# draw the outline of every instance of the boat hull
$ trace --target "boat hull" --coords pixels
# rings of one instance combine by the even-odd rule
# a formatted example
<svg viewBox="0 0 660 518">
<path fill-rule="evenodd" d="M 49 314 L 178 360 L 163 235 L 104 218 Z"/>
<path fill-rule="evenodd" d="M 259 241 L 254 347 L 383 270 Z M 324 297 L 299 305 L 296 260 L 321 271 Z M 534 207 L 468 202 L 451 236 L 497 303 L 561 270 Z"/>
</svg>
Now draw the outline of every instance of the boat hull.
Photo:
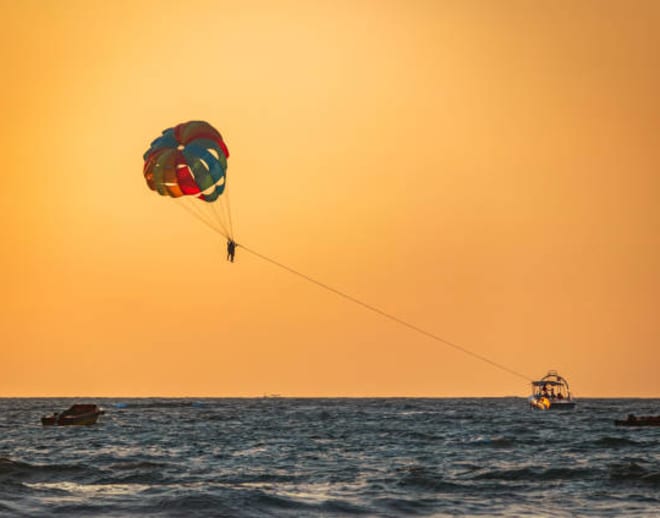
<svg viewBox="0 0 660 518">
<path fill-rule="evenodd" d="M 55 414 L 51 416 L 46 416 L 41 418 L 41 422 L 43 426 L 59 426 L 82 425 L 92 425 L 96 423 L 100 415 L 105 414 L 97 405 L 73 405 L 71 408 L 61 414 Z"/>
<path fill-rule="evenodd" d="M 567 410 L 573 410 L 576 405 L 575 401 L 569 400 L 558 401 L 543 397 L 539 398 L 531 397 L 529 401 L 530 401 L 530 407 L 535 410 L 549 411 L 550 410 L 556 411 Z"/>
<path fill-rule="evenodd" d="M 75 416 L 71 416 L 59 418 L 53 416 L 47 417 L 41 417 L 42 425 L 47 426 L 57 426 L 80 425 L 92 425 L 96 423 L 100 414 L 91 414 L 93 415 Z"/>
<path fill-rule="evenodd" d="M 660 426 L 660 416 L 646 416 L 638 417 L 630 416 L 625 420 L 615 420 L 615 425 L 618 426 L 644 427 L 649 426 Z"/>
<path fill-rule="evenodd" d="M 575 402 L 571 401 L 569 402 L 562 402 L 564 403 L 555 402 L 551 403 L 549 410 L 571 410 L 575 408 L 576 404 Z"/>
</svg>

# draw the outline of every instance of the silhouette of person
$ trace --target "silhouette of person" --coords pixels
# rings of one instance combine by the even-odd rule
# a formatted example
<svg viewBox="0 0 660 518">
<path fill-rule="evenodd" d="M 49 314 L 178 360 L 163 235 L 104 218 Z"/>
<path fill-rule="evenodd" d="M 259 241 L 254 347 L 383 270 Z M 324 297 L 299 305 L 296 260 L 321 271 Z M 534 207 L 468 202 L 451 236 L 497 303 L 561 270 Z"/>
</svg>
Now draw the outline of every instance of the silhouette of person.
<svg viewBox="0 0 660 518">
<path fill-rule="evenodd" d="M 234 262 L 234 260 L 236 244 L 232 239 L 229 239 L 227 243 L 227 260 L 233 262 Z"/>
</svg>

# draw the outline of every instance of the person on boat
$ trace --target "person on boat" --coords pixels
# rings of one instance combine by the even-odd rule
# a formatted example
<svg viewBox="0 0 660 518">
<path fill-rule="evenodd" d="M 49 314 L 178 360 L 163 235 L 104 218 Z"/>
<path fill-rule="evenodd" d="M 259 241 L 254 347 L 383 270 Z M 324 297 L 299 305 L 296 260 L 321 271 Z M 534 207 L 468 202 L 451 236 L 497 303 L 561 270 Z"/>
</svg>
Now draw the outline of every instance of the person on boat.
<svg viewBox="0 0 660 518">
<path fill-rule="evenodd" d="M 556 396 L 556 397 L 558 400 L 562 400 L 564 397 L 562 393 L 560 392 L 558 392 Z"/>
<path fill-rule="evenodd" d="M 550 396 L 549 396 L 551 399 L 555 399 L 556 395 L 555 394 L 554 389 L 552 386 L 550 389 Z"/>
<path fill-rule="evenodd" d="M 234 259 L 236 246 L 235 240 L 234 242 L 233 239 L 229 239 L 227 243 L 227 260 L 234 263 Z"/>
<path fill-rule="evenodd" d="M 543 385 L 542 392 L 542 396 L 547 397 L 548 395 L 548 390 L 546 385 Z"/>
</svg>

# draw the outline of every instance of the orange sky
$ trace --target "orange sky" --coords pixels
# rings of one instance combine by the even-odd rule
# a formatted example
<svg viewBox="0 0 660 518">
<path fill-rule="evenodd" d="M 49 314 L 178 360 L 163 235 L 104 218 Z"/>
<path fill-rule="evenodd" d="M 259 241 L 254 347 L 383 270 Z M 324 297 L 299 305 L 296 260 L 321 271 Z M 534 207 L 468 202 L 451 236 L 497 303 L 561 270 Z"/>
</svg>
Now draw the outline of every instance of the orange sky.
<svg viewBox="0 0 660 518">
<path fill-rule="evenodd" d="M 257 396 L 268 392 L 292 396 L 434 396 L 527 395 L 527 382 L 349 303 L 240 249 L 235 264 L 225 262 L 223 240 L 168 200 L 148 190 L 142 176 L 142 154 L 163 128 L 192 119 L 208 120 L 222 132 L 231 152 L 228 174 L 237 241 L 416 325 L 533 378 L 555 368 L 569 379 L 576 396 L 660 396 L 660 172 L 660 5 L 657 1 L 510 1 L 377 0 L 225 2 L 219 1 L 0 0 L 0 103 L 3 162 L 1 205 L 0 396 Z"/>
</svg>

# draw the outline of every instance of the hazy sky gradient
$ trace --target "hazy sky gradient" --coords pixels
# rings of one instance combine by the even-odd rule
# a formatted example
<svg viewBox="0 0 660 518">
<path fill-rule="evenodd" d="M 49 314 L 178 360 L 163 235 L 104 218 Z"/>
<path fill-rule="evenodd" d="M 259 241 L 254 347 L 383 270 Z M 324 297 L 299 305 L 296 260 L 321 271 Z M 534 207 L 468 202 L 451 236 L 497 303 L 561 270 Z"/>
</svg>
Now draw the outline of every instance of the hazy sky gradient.
<svg viewBox="0 0 660 518">
<path fill-rule="evenodd" d="M 113 396 L 250 396 L 273 393 L 295 396 L 434 396 L 527 395 L 528 383 L 347 302 L 240 250 L 235 264 L 225 263 L 223 241 L 169 200 L 149 190 L 142 176 L 142 154 L 162 129 L 190 119 L 205 119 L 220 129 L 232 153 L 227 172 L 237 241 L 427 330 L 534 378 L 556 368 L 569 379 L 576 396 L 660 396 L 660 95 L 660 3 L 653 1 L 293 1 L 237 2 L 1 0 L 0 135 L 3 153 L 1 208 L 0 396 L 80 395 Z"/>
</svg>

